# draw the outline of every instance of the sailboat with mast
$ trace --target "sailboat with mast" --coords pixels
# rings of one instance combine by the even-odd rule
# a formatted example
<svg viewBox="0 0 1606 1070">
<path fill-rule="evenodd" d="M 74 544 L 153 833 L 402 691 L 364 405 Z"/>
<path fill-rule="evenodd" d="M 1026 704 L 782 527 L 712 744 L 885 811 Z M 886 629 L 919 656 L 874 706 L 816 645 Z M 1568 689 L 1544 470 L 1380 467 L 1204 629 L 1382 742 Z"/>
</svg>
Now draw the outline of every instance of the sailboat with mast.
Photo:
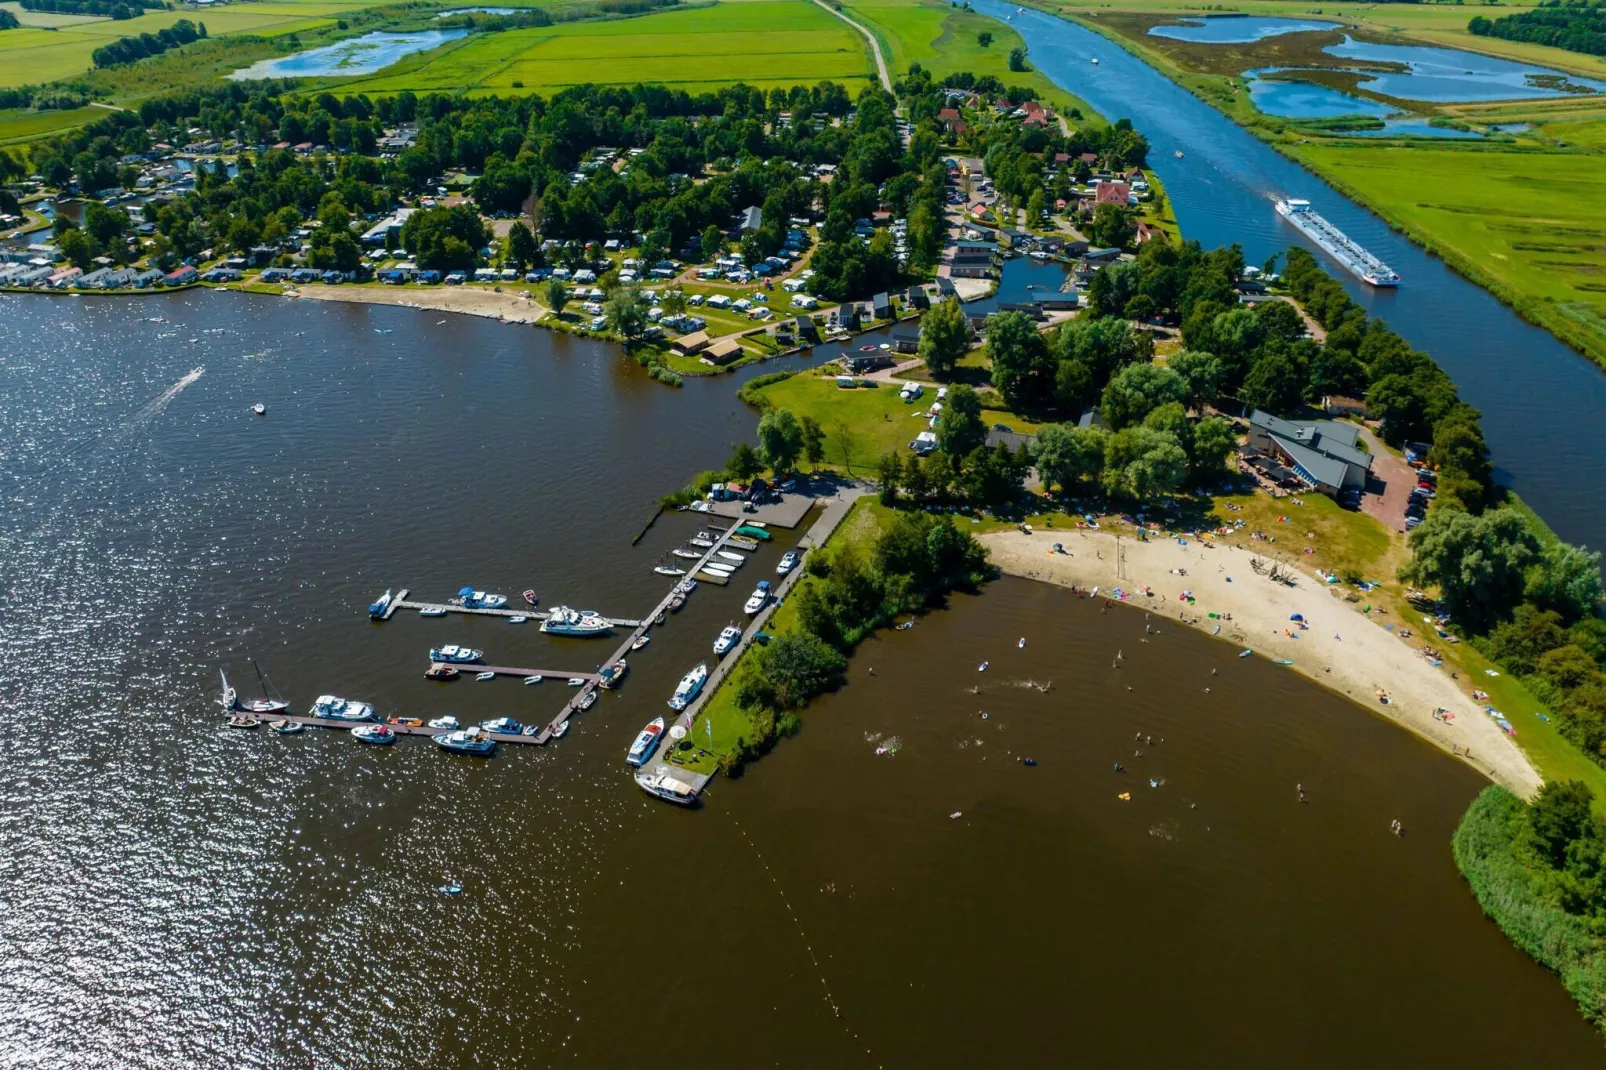
<svg viewBox="0 0 1606 1070">
<path fill-rule="evenodd" d="M 222 692 L 218 703 L 226 710 L 262 716 L 289 713 L 290 706 L 265 677 L 256 662 L 252 660 L 251 664 L 258 677 L 262 697 L 242 700 L 235 689 L 230 683 L 224 670 L 220 669 Z M 273 697 L 269 696 L 270 689 Z"/>
</svg>

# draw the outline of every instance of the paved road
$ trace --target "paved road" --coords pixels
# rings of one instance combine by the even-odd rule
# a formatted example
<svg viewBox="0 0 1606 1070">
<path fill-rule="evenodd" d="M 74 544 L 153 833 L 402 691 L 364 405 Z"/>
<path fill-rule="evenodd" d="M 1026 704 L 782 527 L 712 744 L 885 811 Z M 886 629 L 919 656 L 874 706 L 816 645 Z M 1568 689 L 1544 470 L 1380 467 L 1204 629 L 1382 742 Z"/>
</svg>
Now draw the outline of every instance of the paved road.
<svg viewBox="0 0 1606 1070">
<path fill-rule="evenodd" d="M 821 0 L 812 0 L 820 7 L 836 17 L 841 19 L 862 34 L 870 44 L 878 68 L 880 80 L 885 90 L 890 94 L 893 90 L 893 84 L 884 58 L 877 39 L 866 27 Z"/>
</svg>

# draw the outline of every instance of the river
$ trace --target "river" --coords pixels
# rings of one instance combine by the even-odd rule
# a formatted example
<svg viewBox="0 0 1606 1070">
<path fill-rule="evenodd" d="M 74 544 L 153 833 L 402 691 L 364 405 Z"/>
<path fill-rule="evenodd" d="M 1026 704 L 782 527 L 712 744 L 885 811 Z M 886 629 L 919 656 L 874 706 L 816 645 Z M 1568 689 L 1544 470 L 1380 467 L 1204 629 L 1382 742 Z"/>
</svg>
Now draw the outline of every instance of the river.
<svg viewBox="0 0 1606 1070">
<path fill-rule="evenodd" d="M 1606 525 L 1606 500 L 1592 490 L 1606 485 L 1606 454 L 1600 435 L 1589 431 L 1606 411 L 1606 375 L 1544 331 L 1527 324 L 1480 287 L 1470 283 L 1307 170 L 1283 156 L 1118 45 L 1074 23 L 1029 9 L 1021 12 L 997 0 L 973 0 L 975 10 L 1009 21 L 1031 43 L 1030 63 L 1110 118 L 1129 117 L 1151 142 L 1150 164 L 1161 178 L 1183 234 L 1208 248 L 1239 242 L 1252 265 L 1296 242 L 1311 248 L 1362 305 L 1439 362 L 1453 378 L 1463 398 L 1483 411 L 1483 427 L 1501 480 L 1516 489 L 1565 540 L 1598 545 Z M 1285 195 L 1307 198 L 1317 210 L 1395 269 L 1405 281 L 1398 290 L 1375 291 L 1356 281 L 1279 218 L 1271 204 Z"/>
<path fill-rule="evenodd" d="M 423 681 L 427 646 L 470 642 L 498 663 L 589 670 L 603 648 L 489 620 L 368 622 L 363 607 L 387 585 L 441 598 L 466 583 L 634 616 L 662 590 L 649 566 L 697 526 L 672 514 L 631 547 L 658 494 L 720 460 L 755 424 L 732 390 L 751 371 L 666 389 L 605 344 L 435 312 L 191 292 L 138 298 L 0 298 L 0 761 L 0 1064 L 8 1067 L 613 1066 L 652 1060 L 720 1066 L 1044 1065 L 1071 1049 L 1099 1064 L 1146 1058 L 1188 1066 L 1602 1065 L 1601 1045 L 1562 990 L 1481 917 L 1450 861 L 1446 839 L 1481 781 L 1455 761 L 1299 678 L 1179 628 L 1144 640 L 1141 620 L 1036 584 L 1005 580 L 861 651 L 849 686 L 806 711 L 806 727 L 738 781 L 716 781 L 702 810 L 687 813 L 647 800 L 624 775 L 623 749 L 738 608 L 746 590 L 702 588 L 561 744 L 459 761 L 416 739 L 378 750 L 326 731 L 291 737 L 226 729 L 212 704 L 219 664 L 252 694 L 251 656 L 300 708 L 327 691 L 413 714 L 544 719 L 568 696 L 562 685 Z M 747 581 L 771 569 L 785 538 L 745 568 Z M 871 738 L 901 736 L 898 756 L 876 758 Z"/>
</svg>

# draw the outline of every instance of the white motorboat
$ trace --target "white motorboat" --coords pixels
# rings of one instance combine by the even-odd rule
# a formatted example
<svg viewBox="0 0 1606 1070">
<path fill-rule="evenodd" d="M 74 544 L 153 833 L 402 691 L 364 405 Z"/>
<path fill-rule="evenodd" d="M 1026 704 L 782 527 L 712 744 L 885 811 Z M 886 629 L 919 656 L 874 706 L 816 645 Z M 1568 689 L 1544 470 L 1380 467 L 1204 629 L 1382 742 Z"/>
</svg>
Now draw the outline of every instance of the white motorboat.
<svg viewBox="0 0 1606 1070">
<path fill-rule="evenodd" d="M 742 633 L 740 628 L 732 624 L 725 627 L 718 636 L 713 645 L 714 652 L 721 657 L 733 649 L 740 639 Z"/>
<path fill-rule="evenodd" d="M 640 767 L 656 749 L 665 728 L 665 723 L 662 717 L 657 717 L 646 725 L 636 738 L 629 749 L 626 760 L 630 766 Z"/>
<path fill-rule="evenodd" d="M 768 581 L 760 581 L 752 594 L 745 604 L 744 611 L 750 616 L 758 613 L 767 605 L 770 595 L 770 586 Z"/>
<path fill-rule="evenodd" d="M 518 615 L 508 618 L 508 624 L 522 624 L 527 623 L 529 619 L 528 616 L 522 615 Z"/>
<path fill-rule="evenodd" d="M 510 717 L 502 717 L 482 722 L 479 726 L 483 731 L 504 734 L 519 734 L 524 727 L 520 721 Z"/>
<path fill-rule="evenodd" d="M 315 702 L 310 712 L 313 716 L 331 720 L 360 722 L 377 720 L 373 706 L 367 703 L 345 699 L 331 695 L 321 695 Z"/>
<path fill-rule="evenodd" d="M 597 700 L 598 691 L 592 690 L 585 693 L 578 704 L 577 709 L 583 711 L 591 708 Z"/>
<path fill-rule="evenodd" d="M 370 605 L 368 610 L 371 618 L 377 620 L 384 618 L 394 599 L 394 592 L 388 588 L 383 594 Z"/>
<path fill-rule="evenodd" d="M 389 745 L 395 742 L 398 734 L 386 724 L 363 724 L 350 730 L 353 737 L 364 743 L 378 745 Z"/>
<path fill-rule="evenodd" d="M 432 737 L 435 743 L 443 749 L 451 752 L 479 756 L 488 756 L 494 752 L 495 744 L 489 733 L 479 728 L 448 732 Z"/>
<path fill-rule="evenodd" d="M 714 547 L 713 539 L 700 538 L 693 538 L 689 540 L 690 545 L 706 549 Z"/>
<path fill-rule="evenodd" d="M 494 680 L 496 676 L 496 672 L 484 671 L 486 672 L 481 672 L 476 675 L 476 680 L 482 682 Z"/>
<path fill-rule="evenodd" d="M 428 606 L 420 608 L 418 616 L 425 618 L 441 618 L 448 615 L 448 611 L 446 608 L 437 606 Z"/>
<path fill-rule="evenodd" d="M 782 557 L 776 568 L 777 575 L 785 575 L 792 571 L 797 565 L 800 559 L 799 553 L 795 550 L 786 552 Z"/>
<path fill-rule="evenodd" d="M 660 800 L 683 806 L 695 805 L 696 793 L 692 785 L 675 777 L 669 770 L 661 768 L 650 773 L 637 773 L 634 779 L 642 790 Z"/>
<path fill-rule="evenodd" d="M 578 610 L 563 606 L 558 606 L 553 608 L 540 627 L 543 633 L 573 636 L 586 637 L 610 634 L 613 628 L 606 619 L 590 611 Z"/>
<path fill-rule="evenodd" d="M 571 687 L 583 687 L 586 682 L 585 678 L 579 677 L 572 677 L 567 680 L 567 685 Z"/>
<path fill-rule="evenodd" d="M 707 680 L 708 670 L 706 663 L 701 663 L 683 677 L 668 704 L 674 710 L 683 710 L 693 701 L 700 692 Z"/>
<path fill-rule="evenodd" d="M 627 661 L 621 658 L 618 662 L 603 667 L 600 672 L 599 687 L 610 690 L 616 687 L 623 679 L 630 670 Z"/>
<path fill-rule="evenodd" d="M 444 715 L 441 717 L 433 719 L 428 722 L 428 727 L 450 731 L 458 730 L 461 726 L 457 718 L 452 715 Z"/>
<path fill-rule="evenodd" d="M 550 738 L 555 739 L 560 739 L 568 732 L 571 722 L 568 720 L 564 720 L 553 730 Z"/>
<path fill-rule="evenodd" d="M 539 674 L 535 674 L 526 677 L 523 682 L 525 686 L 531 686 L 539 684 L 543 682 L 544 677 Z"/>
<path fill-rule="evenodd" d="M 506 597 L 499 594 L 493 594 L 467 587 L 463 587 L 459 590 L 456 602 L 464 608 L 473 609 L 495 609 L 504 608 L 507 603 Z"/>
<path fill-rule="evenodd" d="M 631 651 L 636 651 L 641 649 L 650 643 L 651 639 L 650 635 L 644 634 L 635 639 L 631 645 Z"/>
<path fill-rule="evenodd" d="M 453 645 L 447 645 L 439 648 L 432 648 L 429 652 L 429 657 L 432 662 L 449 664 L 458 663 L 469 663 L 479 661 L 483 656 L 483 651 L 465 646 Z"/>
</svg>

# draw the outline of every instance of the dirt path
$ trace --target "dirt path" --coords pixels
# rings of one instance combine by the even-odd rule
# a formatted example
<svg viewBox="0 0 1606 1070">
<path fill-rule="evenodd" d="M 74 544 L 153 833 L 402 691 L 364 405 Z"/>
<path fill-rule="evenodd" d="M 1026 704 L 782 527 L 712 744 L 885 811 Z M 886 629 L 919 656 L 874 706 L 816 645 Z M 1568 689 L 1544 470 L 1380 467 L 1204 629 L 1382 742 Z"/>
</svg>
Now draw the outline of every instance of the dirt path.
<svg viewBox="0 0 1606 1070">
<path fill-rule="evenodd" d="M 1535 793 L 1543 781 L 1522 752 L 1469 697 L 1474 680 L 1452 680 L 1447 669 L 1433 667 L 1420 653 L 1421 635 L 1405 641 L 1356 610 L 1315 577 L 1303 574 L 1293 589 L 1256 573 L 1250 567 L 1252 553 L 1240 547 L 1188 539 L 1185 546 L 1174 539 L 1119 539 L 1119 558 L 1116 536 L 1100 532 L 1051 530 L 1028 535 L 1013 530 L 979 536 L 998 566 L 1007 573 L 1066 586 L 1099 587 L 1103 597 L 1122 587 L 1129 602 L 1153 613 L 1155 627 L 1176 626 L 1182 613 L 1192 625 L 1234 644 L 1222 651 L 1223 667 L 1242 648 L 1252 648 L 1257 655 L 1292 662 L 1291 668 L 1406 728 L 1465 761 L 1495 781 L 1525 796 Z M 1433 717 L 1439 707 L 1454 713 L 1448 722 Z M 1302 631 L 1289 617 L 1301 613 L 1309 627 Z M 1403 627 L 1421 627 L 1412 620 L 1382 619 Z M 1184 589 L 1196 596 L 1194 605 L 1178 601 Z M 1386 705 L 1378 701 L 1380 689 L 1392 700 Z M 1232 615 L 1230 620 L 1208 618 L 1211 613 Z M 1058 541 L 1066 553 L 1051 550 Z"/>
<path fill-rule="evenodd" d="M 868 29 L 839 10 L 830 6 L 822 0 L 812 0 L 822 9 L 845 22 L 863 35 L 870 45 L 879 73 L 879 77 L 884 89 L 890 94 L 893 92 L 893 84 L 878 41 Z"/>
</svg>

